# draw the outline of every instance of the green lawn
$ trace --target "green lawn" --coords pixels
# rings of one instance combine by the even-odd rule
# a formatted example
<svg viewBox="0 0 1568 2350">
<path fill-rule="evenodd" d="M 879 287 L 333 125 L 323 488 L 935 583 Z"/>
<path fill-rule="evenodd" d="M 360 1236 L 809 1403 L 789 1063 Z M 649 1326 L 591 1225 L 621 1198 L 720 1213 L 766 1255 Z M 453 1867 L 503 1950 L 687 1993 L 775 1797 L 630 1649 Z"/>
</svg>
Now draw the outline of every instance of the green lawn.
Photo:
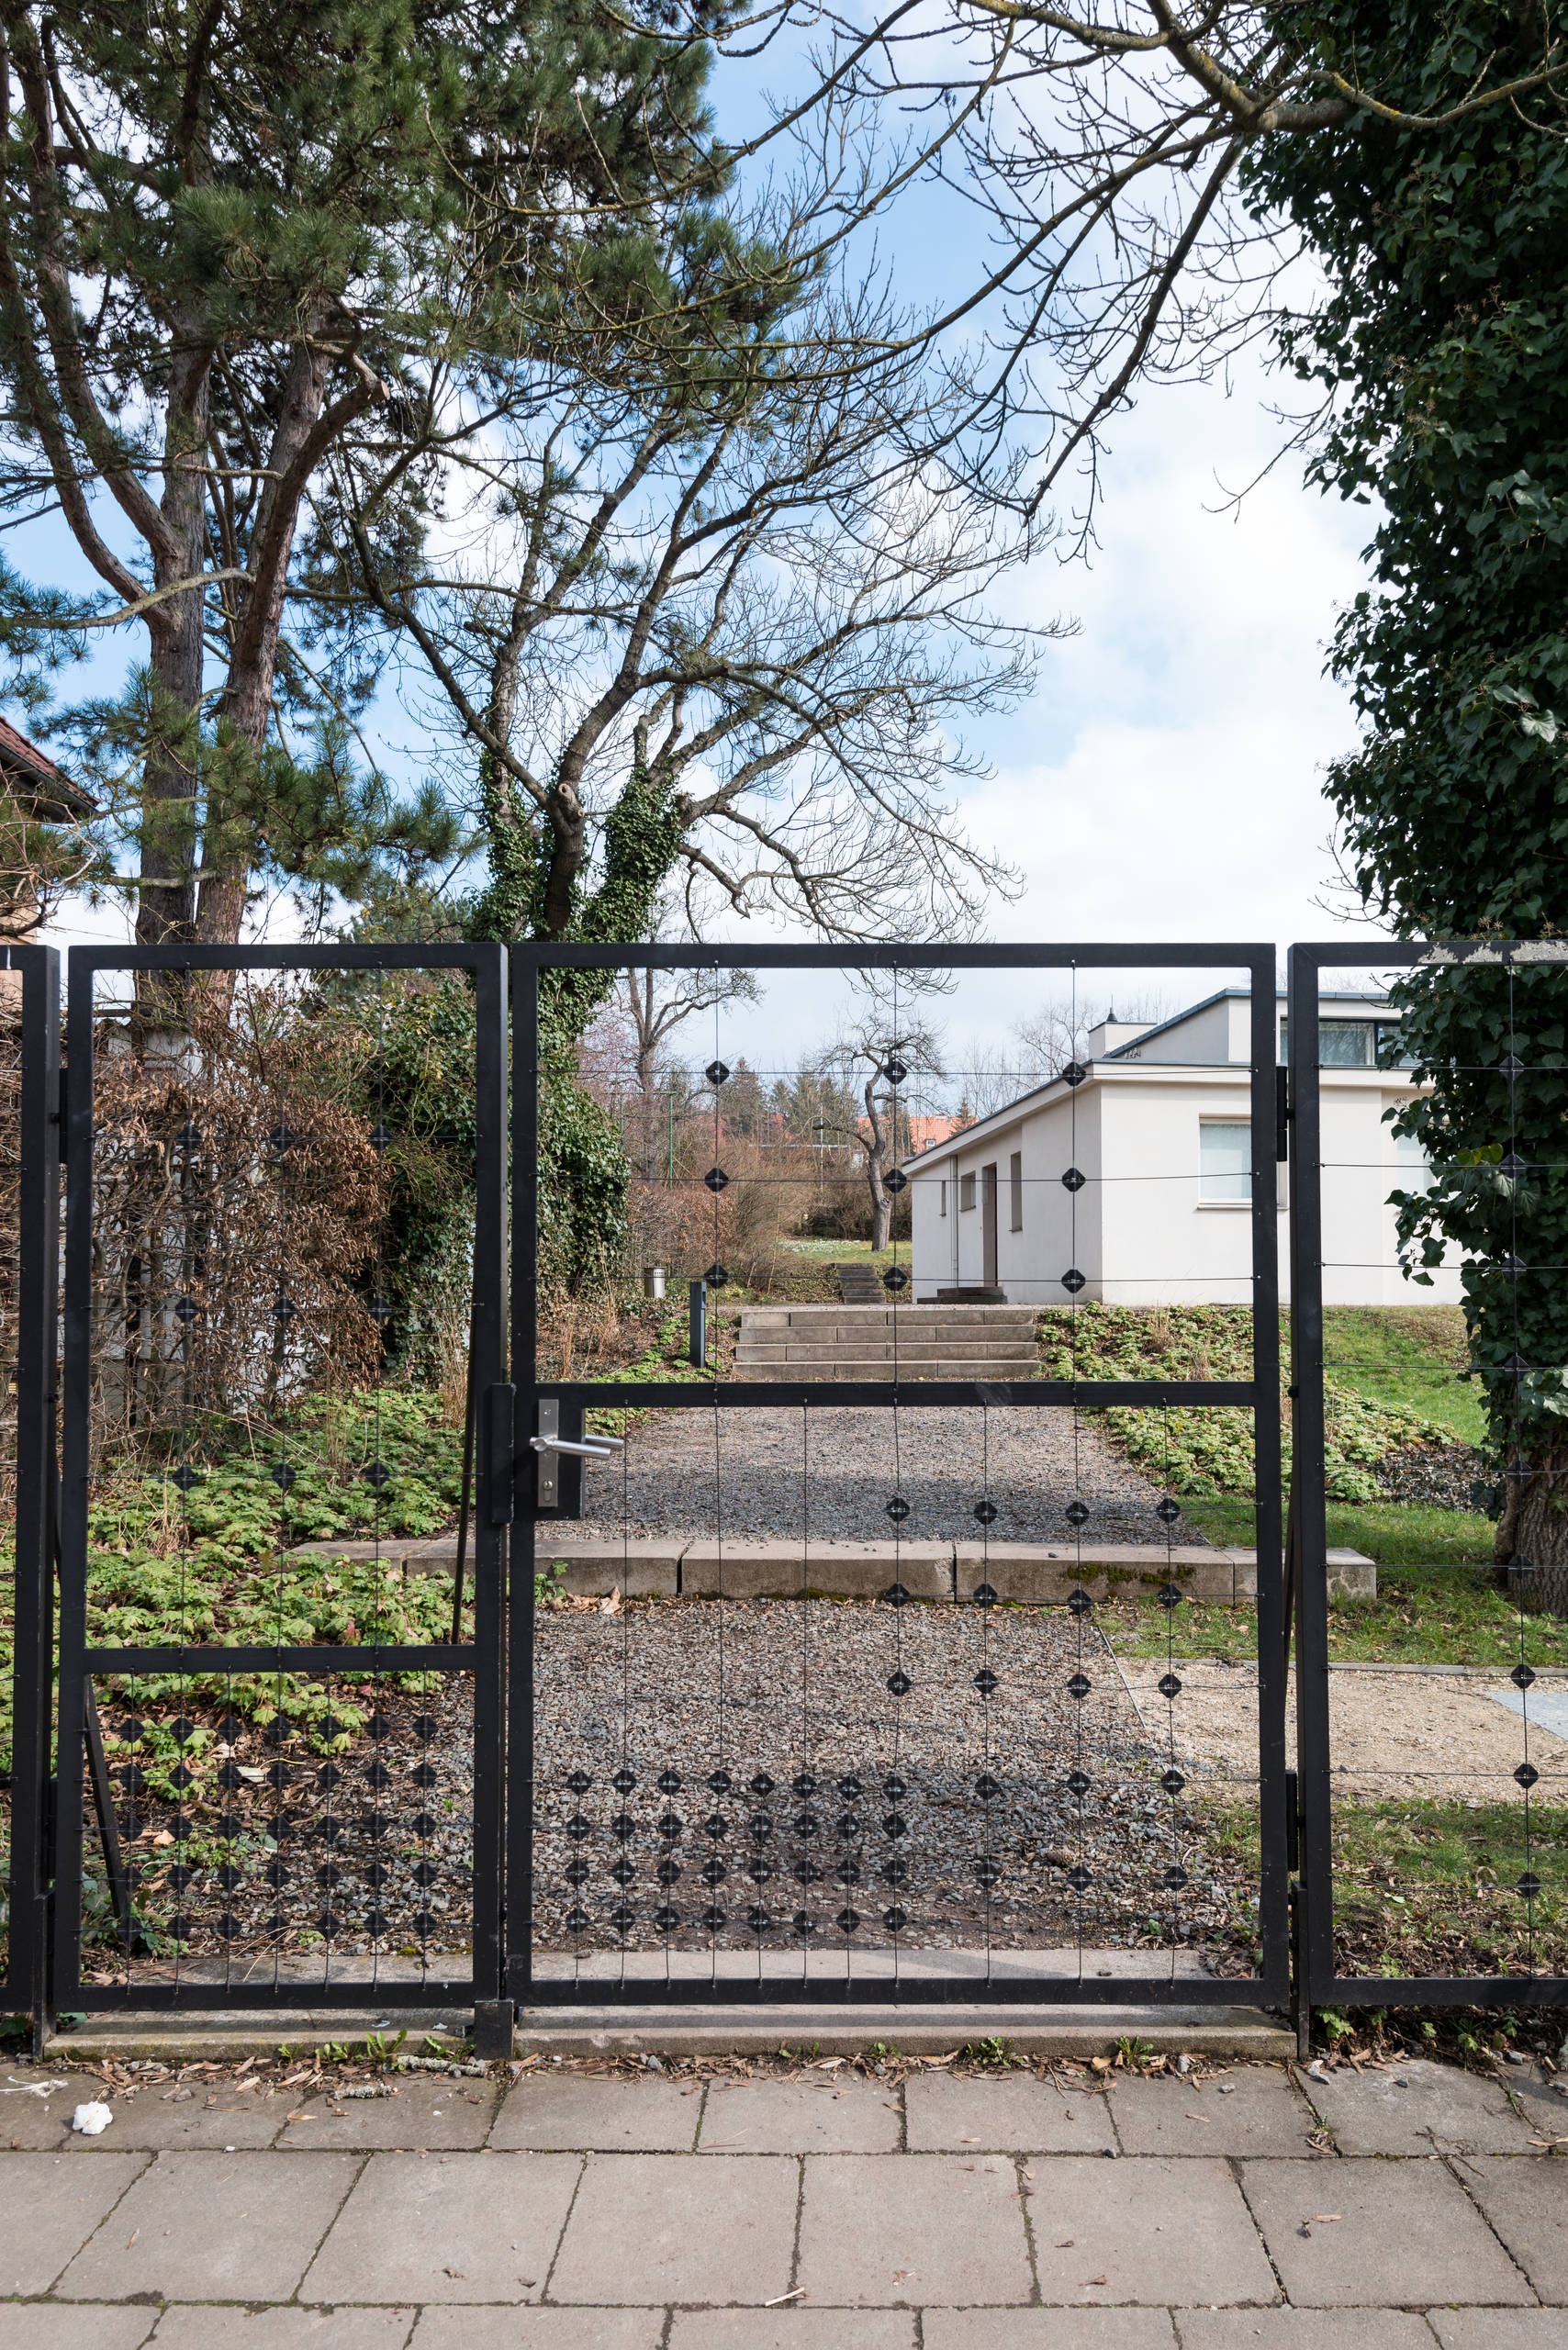
<svg viewBox="0 0 1568 2350">
<path fill-rule="evenodd" d="M 1448 1424 L 1463 1441 L 1480 1445 L 1486 1439 L 1484 1415 L 1478 1389 L 1463 1376 L 1468 1349 L 1462 1312 L 1457 1305 L 1326 1308 L 1324 1318 L 1326 1367 L 1332 1375 L 1376 1403 L 1425 1414 Z"/>
<path fill-rule="evenodd" d="M 1520 1620 L 1505 1590 L 1485 1576 L 1444 1567 L 1397 1566 L 1380 1571 L 1376 1600 L 1338 1600 L 1331 1606 L 1328 1626 L 1330 1657 L 1343 1662 L 1480 1664 L 1506 1671 L 1520 1659 Z M 1184 1602 L 1169 1628 L 1179 1654 L 1246 1660 L 1256 1655 L 1256 1615 L 1252 1606 Z M 1097 1615 L 1117 1651 L 1131 1656 L 1160 1656 L 1166 1652 L 1167 1627 L 1160 1612 L 1146 1604 L 1109 1603 Z M 1568 1666 L 1568 1621 L 1543 1615 L 1525 1620 L 1525 1653 L 1534 1666 Z"/>
<path fill-rule="evenodd" d="M 1328 1547 L 1354 1549 L 1381 1567 L 1483 1565 L 1492 1561 L 1495 1531 L 1492 1521 L 1476 1514 L 1424 1505 L 1329 1503 L 1327 1512 Z M 1225 1496 L 1182 1498 L 1183 1516 L 1216 1545 L 1251 1547 L 1254 1543 L 1254 1516 L 1251 1499 Z"/>
</svg>

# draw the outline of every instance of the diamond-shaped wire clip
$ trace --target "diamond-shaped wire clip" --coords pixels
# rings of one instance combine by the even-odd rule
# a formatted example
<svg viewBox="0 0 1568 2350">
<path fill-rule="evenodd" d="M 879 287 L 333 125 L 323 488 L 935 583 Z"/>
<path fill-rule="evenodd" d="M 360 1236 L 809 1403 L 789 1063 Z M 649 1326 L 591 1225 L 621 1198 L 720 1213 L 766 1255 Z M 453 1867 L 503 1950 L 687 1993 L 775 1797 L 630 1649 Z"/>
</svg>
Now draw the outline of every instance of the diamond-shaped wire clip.
<svg viewBox="0 0 1568 2350">
<path fill-rule="evenodd" d="M 592 1823 L 577 1812 L 565 1822 L 565 1832 L 576 1841 L 580 1841 L 590 1837 L 593 1832 Z"/>
<path fill-rule="evenodd" d="M 728 1824 L 722 1815 L 716 1812 L 710 1814 L 704 1822 L 705 1832 L 712 1839 L 722 1839 L 728 1834 Z"/>
<path fill-rule="evenodd" d="M 1163 1790 L 1170 1796 L 1174 1796 L 1182 1792 L 1186 1783 L 1182 1774 L 1172 1766 L 1163 1774 L 1159 1783 Z"/>
<path fill-rule="evenodd" d="M 911 1595 L 906 1587 L 900 1583 L 894 1583 L 882 1595 L 886 1603 L 897 1609 L 901 1609 L 909 1603 Z"/>
<path fill-rule="evenodd" d="M 836 1783 L 837 1791 L 842 1798 L 847 1802 L 857 1800 L 863 1793 L 862 1781 L 852 1774 L 841 1776 Z"/>
<path fill-rule="evenodd" d="M 975 1874 L 979 1882 L 989 1890 L 1000 1881 L 1002 1874 L 1001 1865 L 993 1855 L 982 1854 L 975 1863 Z"/>
<path fill-rule="evenodd" d="M 416 1936 L 420 1942 L 428 1942 L 433 1935 L 436 1930 L 436 1919 L 429 1909 L 422 1908 L 413 1914 L 410 1922 Z"/>
<path fill-rule="evenodd" d="M 726 1922 L 726 1912 L 715 1904 L 701 1911 L 699 1922 L 710 1932 L 715 1934 L 722 1931 Z"/>
<path fill-rule="evenodd" d="M 989 1527 L 994 1523 L 999 1514 L 996 1505 L 988 1498 L 983 1498 L 973 1505 L 972 1515 L 982 1527 Z"/>
<path fill-rule="evenodd" d="M 1077 1267 L 1070 1267 L 1060 1278 L 1061 1285 L 1071 1294 L 1076 1295 L 1086 1284 L 1086 1278 Z"/>
<path fill-rule="evenodd" d="M 705 1186 L 717 1197 L 727 1186 L 730 1180 L 726 1172 L 721 1168 L 715 1166 L 709 1170 L 702 1179 Z"/>
<path fill-rule="evenodd" d="M 575 1935 L 581 1935 L 588 1930 L 590 1922 L 588 1913 L 579 1906 L 574 1906 L 566 1915 L 565 1923 L 568 1930 Z"/>
<path fill-rule="evenodd" d="M 1179 1677 L 1173 1673 L 1166 1673 L 1157 1684 L 1159 1692 L 1169 1700 L 1172 1700 L 1181 1693 L 1183 1684 Z"/>
<path fill-rule="evenodd" d="M 1516 1281 L 1525 1276 L 1529 1269 L 1524 1260 L 1513 1254 L 1506 1254 L 1497 1260 L 1497 1269 L 1508 1278 Z"/>
<path fill-rule="evenodd" d="M 363 1930 L 373 1939 L 380 1939 L 389 1932 L 389 1921 L 379 1909 L 374 1909 L 364 1918 Z"/>
<path fill-rule="evenodd" d="M 984 1802 L 993 1798 L 1002 1792 L 1000 1784 L 988 1771 L 979 1776 L 975 1783 L 975 1791 Z"/>
<path fill-rule="evenodd" d="M 794 1793 L 802 1798 L 808 1798 L 815 1795 L 817 1788 L 816 1777 L 811 1772 L 801 1772 L 792 1780 L 791 1785 Z"/>
<path fill-rule="evenodd" d="M 189 1493 L 200 1481 L 198 1474 L 185 1462 L 171 1474 L 170 1482 L 183 1494 Z"/>
<path fill-rule="evenodd" d="M 684 1828 L 684 1821 L 672 1811 L 666 1810 L 660 1818 L 656 1824 L 658 1832 L 663 1838 L 672 1841 L 679 1837 Z"/>
<path fill-rule="evenodd" d="M 389 1302 L 384 1295 L 377 1293 L 369 1298 L 367 1310 L 372 1319 L 379 1326 L 383 1326 L 390 1317 L 393 1310 Z"/>
<path fill-rule="evenodd" d="M 1526 1063 L 1511 1051 L 1499 1065 L 1499 1070 L 1512 1081 L 1525 1071 Z"/>
<path fill-rule="evenodd" d="M 847 1906 L 836 1914 L 834 1922 L 846 1936 L 854 1934 L 858 1929 L 862 1921 L 858 1912 Z"/>
<path fill-rule="evenodd" d="M 1527 1172 L 1527 1162 L 1517 1151 L 1510 1149 L 1500 1161 L 1500 1171 L 1512 1180 L 1517 1180 Z"/>
<path fill-rule="evenodd" d="M 907 1066 L 895 1056 L 891 1056 L 883 1066 L 881 1075 L 890 1085 L 897 1086 L 906 1079 L 909 1073 Z"/>
<path fill-rule="evenodd" d="M 1089 1508 L 1081 1499 L 1076 1498 L 1066 1505 L 1064 1514 L 1069 1523 L 1076 1528 L 1081 1528 L 1088 1520 L 1091 1514 Z"/>
<path fill-rule="evenodd" d="M 775 1873 L 772 1864 L 759 1855 L 755 1855 L 746 1863 L 745 1872 L 755 1884 L 760 1885 L 768 1881 Z"/>
<path fill-rule="evenodd" d="M 1064 1187 L 1071 1193 L 1075 1193 L 1085 1186 L 1087 1178 L 1073 1165 L 1065 1170 L 1060 1180 Z"/>
<path fill-rule="evenodd" d="M 613 1774 L 611 1784 L 616 1791 L 623 1795 L 633 1791 L 638 1783 L 635 1774 L 623 1766 Z"/>
<path fill-rule="evenodd" d="M 803 1810 L 796 1816 L 792 1825 L 794 1833 L 802 1840 L 809 1841 L 817 1835 L 820 1823 L 815 1814 L 808 1810 Z"/>
<path fill-rule="evenodd" d="M 1181 1604 L 1183 1596 L 1180 1586 L 1170 1581 L 1159 1587 L 1157 1596 L 1159 1605 L 1169 1612 Z"/>
<path fill-rule="evenodd" d="M 678 1882 L 682 1873 L 680 1864 L 667 1853 L 659 1860 L 655 1869 L 655 1875 L 658 1882 L 667 1887 Z"/>
<path fill-rule="evenodd" d="M 726 1863 L 715 1856 L 705 1862 L 700 1872 L 703 1881 L 711 1888 L 715 1888 L 726 1879 L 728 1872 Z"/>
<path fill-rule="evenodd" d="M 734 1784 L 731 1775 L 727 1771 L 721 1768 L 714 1771 L 708 1778 L 707 1785 L 713 1793 L 721 1796 L 729 1793 Z"/>
<path fill-rule="evenodd" d="M 181 1295 L 176 1301 L 173 1309 L 174 1316 L 184 1325 L 187 1326 L 200 1315 L 202 1308 L 196 1300 L 187 1295 Z"/>
<path fill-rule="evenodd" d="M 761 1844 L 769 1841 L 773 1833 L 773 1823 L 770 1816 L 765 1813 L 757 1813 L 747 1822 L 747 1833 L 755 1842 Z"/>
<path fill-rule="evenodd" d="M 170 1727 L 170 1734 L 176 1744 L 182 1747 L 187 1743 L 194 1735 L 196 1726 L 185 1717 L 179 1716 Z"/>
<path fill-rule="evenodd" d="M 391 1473 L 383 1462 L 378 1460 L 370 1464 L 364 1473 L 365 1481 L 378 1491 L 389 1482 Z"/>
<path fill-rule="evenodd" d="M 1080 1702 L 1091 1693 L 1092 1686 L 1091 1680 L 1081 1673 L 1075 1673 L 1066 1684 L 1068 1694 Z"/>
<path fill-rule="evenodd" d="M 620 1934 L 625 1935 L 636 1923 L 636 1910 L 623 1902 L 610 1913 L 609 1921 Z"/>
<path fill-rule="evenodd" d="M 770 1913 L 760 1905 L 753 1905 L 746 1912 L 746 1922 L 750 1930 L 759 1936 L 769 1930 L 773 1922 Z"/>
<path fill-rule="evenodd" d="M 883 1179 L 884 1188 L 896 1195 L 907 1188 L 908 1179 L 901 1169 L 894 1167 L 888 1171 Z"/>
<path fill-rule="evenodd" d="M 187 1151 L 194 1151 L 201 1147 L 203 1141 L 202 1130 L 193 1122 L 188 1120 L 179 1131 L 175 1138 L 179 1145 Z"/>
<path fill-rule="evenodd" d="M 1527 1871 L 1518 1879 L 1517 1891 L 1527 1899 L 1531 1899 L 1541 1891 L 1541 1880 L 1532 1872 Z"/>
<path fill-rule="evenodd" d="M 904 1522 L 911 1514 L 911 1505 L 903 1496 L 896 1494 L 886 1503 L 886 1515 L 895 1524 Z"/>
<path fill-rule="evenodd" d="M 882 1821 L 882 1830 L 887 1837 L 895 1841 L 902 1838 L 908 1833 L 907 1823 L 901 1814 L 894 1812 L 885 1817 Z"/>
<path fill-rule="evenodd" d="M 679 1792 L 683 1783 L 681 1774 L 672 1769 L 667 1768 L 659 1774 L 655 1784 L 659 1792 L 668 1795 Z"/>
<path fill-rule="evenodd" d="M 1061 1072 L 1062 1078 L 1070 1087 L 1075 1088 L 1086 1080 L 1090 1073 L 1089 1069 L 1074 1060 L 1069 1063 Z"/>
<path fill-rule="evenodd" d="M 900 1670 L 889 1677 L 886 1684 L 890 1692 L 896 1697 L 901 1698 L 908 1694 L 913 1685 L 908 1674 Z"/>
<path fill-rule="evenodd" d="M 998 1676 L 987 1667 L 974 1676 L 973 1684 L 984 1697 L 989 1697 L 1000 1684 Z"/>
<path fill-rule="evenodd" d="M 1527 1791 L 1538 1782 L 1540 1774 L 1534 1766 L 1525 1762 L 1513 1774 L 1516 1783 Z"/>
<path fill-rule="evenodd" d="M 1506 1361 L 1503 1367 L 1507 1372 L 1516 1377 L 1523 1374 L 1529 1371 L 1529 1366 L 1526 1360 L 1516 1351 Z"/>
<path fill-rule="evenodd" d="M 330 1941 L 335 1937 L 341 1930 L 342 1920 L 330 1909 L 325 1909 L 317 1917 L 317 1930 L 323 1938 Z"/>
<path fill-rule="evenodd" d="M 791 1921 L 793 1931 L 801 1938 L 808 1938 L 817 1930 L 817 1920 L 809 1913 L 802 1910 L 796 1912 Z"/>
<path fill-rule="evenodd" d="M 386 1151 L 393 1136 L 384 1122 L 378 1120 L 375 1125 L 370 1130 L 367 1137 L 373 1148 L 379 1154 Z"/>
<path fill-rule="evenodd" d="M 715 1059 L 707 1065 L 704 1074 L 709 1083 L 716 1088 L 727 1080 L 731 1073 L 728 1066 L 720 1059 Z"/>
<path fill-rule="evenodd" d="M 654 1913 L 654 1924 L 662 1934 L 668 1934 L 678 1930 L 680 1923 L 680 1914 L 671 1907 L 663 1906 Z"/>
<path fill-rule="evenodd" d="M 749 1783 L 749 1791 L 760 1798 L 764 1798 L 773 1791 L 776 1784 L 766 1771 L 756 1774 Z"/>
<path fill-rule="evenodd" d="M 728 1282 L 730 1278 L 728 1270 L 722 1263 L 715 1262 L 706 1270 L 703 1279 L 710 1287 L 717 1289 L 724 1287 Z"/>
<path fill-rule="evenodd" d="M 297 1472 L 286 1463 L 278 1463 L 271 1472 L 272 1480 L 281 1492 L 286 1493 L 297 1480 Z"/>
<path fill-rule="evenodd" d="M 987 1582 L 982 1582 L 972 1594 L 972 1603 L 982 1609 L 988 1609 L 997 1604 L 998 1595 L 994 1587 Z"/>
<path fill-rule="evenodd" d="M 901 1267 L 894 1265 L 886 1270 L 881 1277 L 882 1284 L 890 1292 L 897 1293 L 909 1286 L 909 1274 Z"/>
<path fill-rule="evenodd" d="M 1170 1496 L 1165 1496 L 1156 1505 L 1155 1514 L 1166 1526 L 1173 1526 L 1181 1517 L 1181 1507 L 1179 1503 Z"/>
<path fill-rule="evenodd" d="M 294 1130 L 285 1122 L 274 1126 L 269 1133 L 268 1141 L 273 1151 L 280 1155 L 288 1150 L 298 1138 Z"/>
<path fill-rule="evenodd" d="M 279 1294 L 271 1308 L 273 1319 L 285 1326 L 297 1316 L 298 1309 L 295 1302 L 285 1294 Z"/>
<path fill-rule="evenodd" d="M 1082 1894 L 1093 1881 L 1091 1872 L 1079 1863 L 1067 1873 L 1067 1883 L 1076 1893 Z"/>
<path fill-rule="evenodd" d="M 568 1776 L 566 1782 L 567 1788 L 575 1795 L 580 1795 L 588 1791 L 592 1783 L 590 1776 L 579 1769 L 576 1769 Z"/>
<path fill-rule="evenodd" d="M 1078 1586 L 1070 1594 L 1067 1603 L 1070 1611 L 1074 1617 L 1081 1618 L 1092 1613 L 1094 1603 L 1092 1596 L 1081 1586 Z"/>
<path fill-rule="evenodd" d="M 889 1931 L 897 1934 L 908 1924 L 907 1914 L 900 1908 L 895 1906 L 887 1909 L 883 1914 L 883 1923 Z"/>
<path fill-rule="evenodd" d="M 1527 1664 L 1521 1662 L 1511 1670 L 1508 1678 L 1521 1692 L 1529 1689 L 1533 1684 L 1537 1676 L 1533 1669 Z"/>
<path fill-rule="evenodd" d="M 133 1717 L 127 1717 L 120 1724 L 117 1734 L 122 1746 L 131 1748 L 138 1744 L 141 1739 L 143 1726 L 140 1720 Z"/>
<path fill-rule="evenodd" d="M 1166 1868 L 1163 1873 L 1162 1882 L 1170 1889 L 1178 1890 L 1186 1886 L 1189 1881 L 1187 1873 L 1179 1865 L 1173 1863 Z"/>
</svg>

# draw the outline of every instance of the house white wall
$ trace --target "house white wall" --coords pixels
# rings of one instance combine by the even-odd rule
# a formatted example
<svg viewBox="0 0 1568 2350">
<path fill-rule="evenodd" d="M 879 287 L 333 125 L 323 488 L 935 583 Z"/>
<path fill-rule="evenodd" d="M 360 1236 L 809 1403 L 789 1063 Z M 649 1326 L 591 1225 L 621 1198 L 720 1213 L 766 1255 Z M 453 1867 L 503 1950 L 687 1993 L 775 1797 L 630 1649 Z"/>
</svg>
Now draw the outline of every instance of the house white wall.
<svg viewBox="0 0 1568 2350">
<path fill-rule="evenodd" d="M 912 1185 L 913 1298 L 932 1297 L 939 1287 L 980 1285 L 983 1277 L 983 1167 L 998 1168 L 997 1276 L 1010 1301 L 1045 1305 L 1069 1302 L 1060 1276 L 1074 1265 L 1086 1278 L 1080 1297 L 1131 1305 L 1252 1302 L 1250 1202 L 1205 1199 L 1200 1154 L 1204 1121 L 1246 1124 L 1250 1105 L 1249 1005 L 1244 996 L 1225 995 L 1093 1066 L 1076 1090 L 1058 1080 L 907 1165 Z M 1324 1069 L 1321 1081 L 1324 1294 L 1327 1304 L 1456 1303 L 1460 1293 L 1456 1262 L 1438 1270 L 1429 1288 L 1407 1281 L 1399 1270 L 1392 1191 L 1417 1182 L 1420 1169 L 1403 1156 L 1383 1114 L 1412 1098 L 1408 1081 L 1383 1069 Z M 1281 1293 L 1289 1294 L 1283 1169 L 1276 1177 Z M 1023 1165 L 1023 1226 L 1012 1230 L 1010 1158 L 1017 1151 Z M 1082 1189 L 1069 1192 L 1060 1178 L 1074 1164 L 1087 1180 Z M 961 1206 L 965 1177 L 973 1177 L 973 1207 Z"/>
</svg>

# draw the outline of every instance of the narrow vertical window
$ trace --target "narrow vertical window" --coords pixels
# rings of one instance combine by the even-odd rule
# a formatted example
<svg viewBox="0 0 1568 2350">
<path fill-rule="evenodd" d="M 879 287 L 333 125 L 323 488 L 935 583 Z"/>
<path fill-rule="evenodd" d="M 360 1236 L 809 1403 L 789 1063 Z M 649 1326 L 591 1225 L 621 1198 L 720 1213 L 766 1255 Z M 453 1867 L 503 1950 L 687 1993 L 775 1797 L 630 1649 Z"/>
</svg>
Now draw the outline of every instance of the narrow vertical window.
<svg viewBox="0 0 1568 2350">
<path fill-rule="evenodd" d="M 1023 1229 L 1024 1188 L 1022 1153 L 1015 1150 L 1010 1157 L 1010 1228 L 1014 1233 Z"/>
</svg>

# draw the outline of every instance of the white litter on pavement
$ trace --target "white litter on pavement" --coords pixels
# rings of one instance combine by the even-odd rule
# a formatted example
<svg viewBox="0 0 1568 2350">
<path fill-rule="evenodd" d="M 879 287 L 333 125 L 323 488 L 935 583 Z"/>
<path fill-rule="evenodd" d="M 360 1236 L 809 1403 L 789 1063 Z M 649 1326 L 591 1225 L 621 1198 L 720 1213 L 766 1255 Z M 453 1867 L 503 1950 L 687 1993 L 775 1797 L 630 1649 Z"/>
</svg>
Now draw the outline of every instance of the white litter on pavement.
<svg viewBox="0 0 1568 2350">
<path fill-rule="evenodd" d="M 77 2105 L 71 2121 L 73 2130 L 85 2135 L 95 2136 L 100 2134 L 107 2128 L 114 2119 L 111 2108 L 103 2102 L 93 2101 Z"/>
</svg>

